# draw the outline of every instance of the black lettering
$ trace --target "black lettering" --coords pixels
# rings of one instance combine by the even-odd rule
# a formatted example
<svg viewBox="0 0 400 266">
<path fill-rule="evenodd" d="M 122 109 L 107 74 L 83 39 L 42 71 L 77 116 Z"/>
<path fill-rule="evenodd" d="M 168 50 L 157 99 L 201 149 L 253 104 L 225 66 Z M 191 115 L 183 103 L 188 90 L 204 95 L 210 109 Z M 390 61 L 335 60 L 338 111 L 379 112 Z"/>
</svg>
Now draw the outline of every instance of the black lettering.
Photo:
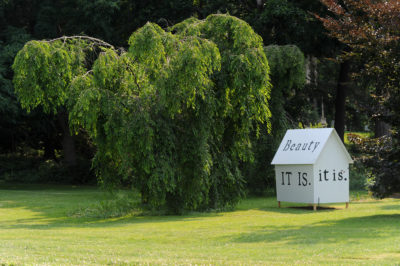
<svg viewBox="0 0 400 266">
<path fill-rule="evenodd" d="M 334 169 L 333 172 L 333 181 L 336 181 L 336 174 Z"/>
<path fill-rule="evenodd" d="M 281 172 L 282 176 L 282 184 L 280 185 L 285 185 L 284 180 L 284 172 Z"/>
<path fill-rule="evenodd" d="M 319 181 L 321 182 L 322 181 L 322 177 L 321 170 L 319 170 Z"/>
<path fill-rule="evenodd" d="M 324 171 L 324 177 L 325 181 L 329 181 L 329 178 L 327 178 L 327 173 L 329 173 L 329 171 L 325 170 Z"/>
<path fill-rule="evenodd" d="M 302 149 L 302 150 L 306 150 L 307 147 L 307 143 L 304 143 Z"/>
<path fill-rule="evenodd" d="M 293 150 L 296 145 L 297 144 L 292 144 L 290 148 L 290 150 Z"/>
<path fill-rule="evenodd" d="M 302 184 L 303 186 L 307 186 L 308 181 L 307 178 L 307 173 L 303 173 L 302 176 L 303 181 Z"/>
<path fill-rule="evenodd" d="M 301 143 L 297 144 L 297 146 L 295 150 L 297 151 L 300 150 L 301 146 Z"/>
<path fill-rule="evenodd" d="M 310 150 L 312 145 L 314 142 L 312 141 L 311 140 L 308 150 Z"/>
<path fill-rule="evenodd" d="M 298 185 L 301 186 L 301 172 L 298 172 Z"/>
<path fill-rule="evenodd" d="M 314 152 L 320 143 L 321 142 L 315 142 L 315 144 L 314 148 L 312 152 Z"/>
<path fill-rule="evenodd" d="M 283 149 L 283 151 L 287 151 L 289 149 L 291 142 L 291 140 L 288 140 L 286 144 Z"/>
<path fill-rule="evenodd" d="M 339 172 L 338 175 L 338 179 L 339 181 L 343 180 L 343 172 L 344 174 L 343 170 Z"/>
<path fill-rule="evenodd" d="M 290 185 L 290 177 L 292 174 L 292 172 L 286 172 L 287 177 L 288 181 L 288 185 Z"/>
</svg>

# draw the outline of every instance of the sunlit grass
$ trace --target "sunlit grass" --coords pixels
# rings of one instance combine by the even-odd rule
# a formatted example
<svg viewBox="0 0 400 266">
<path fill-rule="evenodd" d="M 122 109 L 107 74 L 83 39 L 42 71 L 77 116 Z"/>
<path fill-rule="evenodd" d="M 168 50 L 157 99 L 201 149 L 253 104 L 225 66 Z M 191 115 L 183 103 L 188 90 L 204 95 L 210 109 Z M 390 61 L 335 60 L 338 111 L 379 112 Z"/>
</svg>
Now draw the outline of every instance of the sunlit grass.
<svg viewBox="0 0 400 266">
<path fill-rule="evenodd" d="M 307 205 L 283 203 L 283 208 L 277 208 L 275 197 L 246 199 L 239 204 L 235 211 L 220 213 L 193 213 L 183 216 L 142 216 L 139 211 L 126 212 L 124 217 L 99 218 L 95 215 L 76 215 L 83 210 L 91 210 L 92 214 L 99 204 L 107 204 L 115 199 L 108 194 L 95 188 L 60 187 L 4 186 L 0 191 L 0 264 L 30 265 L 35 264 L 67 265 L 98 264 L 153 264 L 174 265 L 178 264 L 257 265 L 273 264 L 282 265 L 307 264 L 385 264 L 394 265 L 400 262 L 400 199 L 373 200 L 364 192 L 353 192 L 350 207 L 346 210 L 344 204 L 325 205 L 333 208 L 314 212 L 306 208 L 294 208 Z"/>
</svg>

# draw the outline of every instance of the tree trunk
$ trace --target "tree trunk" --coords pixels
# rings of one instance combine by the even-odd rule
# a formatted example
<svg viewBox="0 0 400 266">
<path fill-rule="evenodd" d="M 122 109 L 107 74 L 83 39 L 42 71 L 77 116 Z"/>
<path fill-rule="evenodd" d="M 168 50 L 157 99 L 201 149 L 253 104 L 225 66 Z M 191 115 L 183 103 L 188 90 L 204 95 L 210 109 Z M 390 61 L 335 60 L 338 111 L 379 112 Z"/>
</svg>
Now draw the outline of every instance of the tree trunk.
<svg viewBox="0 0 400 266">
<path fill-rule="evenodd" d="M 263 7 L 263 3 L 264 5 L 263 0 L 256 0 L 257 7 L 260 11 Z"/>
<path fill-rule="evenodd" d="M 55 153 L 55 146 L 52 140 L 50 139 L 46 139 L 44 142 L 44 153 L 43 158 L 46 160 L 52 160 L 57 161 Z"/>
<path fill-rule="evenodd" d="M 380 120 L 376 120 L 375 122 L 375 126 L 374 130 L 375 138 L 381 137 L 383 136 L 390 135 L 390 125 Z"/>
<path fill-rule="evenodd" d="M 63 155 L 63 162 L 66 166 L 70 167 L 71 166 L 75 166 L 77 163 L 77 157 L 75 148 L 75 144 L 74 137 L 71 135 L 68 120 L 68 116 L 66 111 L 62 111 L 58 113 L 58 119 L 60 126 L 62 130 L 63 137 L 62 141 Z"/>
<path fill-rule="evenodd" d="M 316 89 L 318 85 L 318 61 L 316 57 L 308 55 L 306 59 L 306 84 L 310 85 L 314 89 Z"/>
<path fill-rule="evenodd" d="M 335 128 L 341 140 L 344 142 L 345 119 L 345 109 L 346 93 L 347 85 L 350 80 L 349 72 L 350 70 L 350 62 L 346 60 L 340 64 L 340 70 L 337 88 L 335 104 Z"/>
<path fill-rule="evenodd" d="M 374 137 L 377 138 L 384 136 L 389 136 L 391 127 L 390 125 L 383 121 L 383 117 L 380 115 L 376 115 L 374 119 Z M 376 95 L 380 96 L 384 96 L 385 92 L 383 88 L 382 87 L 378 85 L 376 88 Z M 385 113 L 387 112 L 384 107 L 380 107 L 384 110 L 380 110 L 380 108 L 378 108 L 378 111 L 376 111 L 378 114 Z"/>
</svg>

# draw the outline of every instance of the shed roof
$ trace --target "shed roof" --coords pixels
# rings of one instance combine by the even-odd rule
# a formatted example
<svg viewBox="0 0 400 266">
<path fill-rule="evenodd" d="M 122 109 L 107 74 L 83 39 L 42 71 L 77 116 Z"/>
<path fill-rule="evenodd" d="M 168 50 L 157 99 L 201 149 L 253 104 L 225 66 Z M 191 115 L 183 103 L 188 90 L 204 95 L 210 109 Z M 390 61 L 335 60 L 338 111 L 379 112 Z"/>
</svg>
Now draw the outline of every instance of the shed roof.
<svg viewBox="0 0 400 266">
<path fill-rule="evenodd" d="M 287 130 L 287 131 L 271 163 L 272 164 L 315 164 L 330 136 L 332 135 L 334 140 L 341 148 L 343 154 L 338 156 L 345 156 L 349 163 L 354 163 L 334 128 L 316 128 L 314 129 L 299 129 Z"/>
</svg>

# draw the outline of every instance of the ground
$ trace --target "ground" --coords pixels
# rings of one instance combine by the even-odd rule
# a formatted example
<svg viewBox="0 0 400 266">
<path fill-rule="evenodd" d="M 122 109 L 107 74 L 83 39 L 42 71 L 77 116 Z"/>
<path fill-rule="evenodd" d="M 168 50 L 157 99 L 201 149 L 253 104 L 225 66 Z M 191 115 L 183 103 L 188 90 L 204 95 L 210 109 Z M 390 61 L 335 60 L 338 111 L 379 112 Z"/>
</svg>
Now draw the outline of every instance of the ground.
<svg viewBox="0 0 400 266">
<path fill-rule="evenodd" d="M 277 208 L 277 202 L 273 196 L 246 199 L 241 202 L 234 211 L 225 212 L 193 213 L 181 216 L 168 216 L 144 215 L 134 211 L 120 218 L 98 218 L 93 210 L 107 209 L 114 196 L 95 188 L 88 187 L 48 186 L 19 186 L 2 184 L 0 188 L 0 264 L 30 265 L 35 264 L 58 265 L 107 264 L 152 265 L 156 264 L 171 265 L 183 264 L 214 265 L 243 265 L 334 264 L 384 264 L 393 265 L 400 262 L 400 199 L 390 198 L 383 200 L 372 199 L 364 192 L 352 192 L 352 201 L 348 210 L 344 204 L 323 205 L 328 208 L 314 212 L 304 205 L 283 203 L 281 208 Z"/>
</svg>

